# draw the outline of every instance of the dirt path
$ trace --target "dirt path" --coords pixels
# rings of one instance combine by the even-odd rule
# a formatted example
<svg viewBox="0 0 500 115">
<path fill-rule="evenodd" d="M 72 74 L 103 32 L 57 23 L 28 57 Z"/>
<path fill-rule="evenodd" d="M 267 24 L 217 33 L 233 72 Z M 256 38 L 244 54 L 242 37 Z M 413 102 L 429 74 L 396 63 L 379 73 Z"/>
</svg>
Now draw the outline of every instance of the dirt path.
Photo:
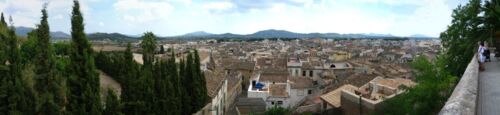
<svg viewBox="0 0 500 115">
<path fill-rule="evenodd" d="M 122 89 L 120 84 L 115 80 L 103 72 L 99 70 L 98 69 L 100 79 L 101 93 L 102 94 L 101 96 L 105 97 L 106 94 L 108 89 L 110 88 L 114 90 L 116 93 L 118 97 L 120 97 Z"/>
</svg>

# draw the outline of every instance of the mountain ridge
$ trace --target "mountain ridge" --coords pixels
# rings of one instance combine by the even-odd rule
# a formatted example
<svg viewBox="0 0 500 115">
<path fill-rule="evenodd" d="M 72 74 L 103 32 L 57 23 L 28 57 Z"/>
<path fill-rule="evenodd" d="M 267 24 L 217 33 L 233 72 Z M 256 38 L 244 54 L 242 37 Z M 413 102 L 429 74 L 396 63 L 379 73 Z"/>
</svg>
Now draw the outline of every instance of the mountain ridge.
<svg viewBox="0 0 500 115">
<path fill-rule="evenodd" d="M 262 39 L 275 38 L 326 38 L 330 39 L 343 38 L 366 38 L 370 39 L 385 38 L 398 38 L 421 39 L 432 39 L 435 37 L 431 37 L 420 34 L 416 34 L 409 36 L 396 36 L 389 34 L 367 33 L 351 33 L 347 34 L 333 33 L 321 33 L 317 32 L 309 33 L 303 33 L 293 32 L 285 30 L 273 29 L 268 29 L 259 31 L 249 34 L 239 34 L 227 33 L 215 34 L 203 31 L 198 31 L 187 33 L 182 35 L 174 36 L 159 36 L 160 39 L 205 39 L 214 38 L 218 39 L 235 38 L 253 39 L 254 38 Z M 87 33 L 87 37 L 91 40 L 104 40 L 119 41 L 123 40 L 128 41 L 139 40 L 141 35 L 130 35 L 118 33 L 108 33 L 96 32 L 94 33 Z M 16 27 L 16 35 L 27 37 L 27 33 L 31 32 L 34 28 L 19 26 L 21 27 Z M 55 39 L 67 39 L 71 38 L 71 35 L 60 31 L 51 32 L 51 36 Z"/>
</svg>

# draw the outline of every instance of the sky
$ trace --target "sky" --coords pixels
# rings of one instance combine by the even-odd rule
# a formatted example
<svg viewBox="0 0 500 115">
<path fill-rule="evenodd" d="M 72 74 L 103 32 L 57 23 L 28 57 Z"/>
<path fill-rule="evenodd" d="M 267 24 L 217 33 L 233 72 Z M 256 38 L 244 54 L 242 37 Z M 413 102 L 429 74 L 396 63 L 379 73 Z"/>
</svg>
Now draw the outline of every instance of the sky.
<svg viewBox="0 0 500 115">
<path fill-rule="evenodd" d="M 451 11 L 460 4 L 465 4 L 468 0 L 80 0 L 81 8 L 85 21 L 85 32 L 90 33 L 99 32 L 112 33 L 116 32 L 131 35 L 139 35 L 149 31 L 159 36 L 173 36 L 198 31 L 203 31 L 218 34 L 223 33 L 250 34 L 261 30 L 272 29 L 286 30 L 294 32 L 307 33 L 317 32 L 322 33 L 334 32 L 339 33 L 366 33 L 389 34 L 400 36 L 408 36 L 416 34 L 437 37 L 444 31 L 451 21 Z M 40 21 L 42 5 L 48 3 L 49 24 L 51 31 L 60 31 L 69 33 L 71 26 L 70 21 L 71 9 L 73 5 L 72 0 L 0 0 L 0 11 L 6 16 L 12 16 L 15 26 L 35 27 Z"/>
</svg>

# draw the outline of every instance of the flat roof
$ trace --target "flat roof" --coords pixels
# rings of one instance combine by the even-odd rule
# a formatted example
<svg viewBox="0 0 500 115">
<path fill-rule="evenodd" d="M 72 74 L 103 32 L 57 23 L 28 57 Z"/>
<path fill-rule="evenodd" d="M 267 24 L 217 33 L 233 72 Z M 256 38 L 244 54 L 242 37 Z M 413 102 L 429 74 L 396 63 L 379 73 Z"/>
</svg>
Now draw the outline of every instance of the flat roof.
<svg viewBox="0 0 500 115">
<path fill-rule="evenodd" d="M 354 92 L 354 90 L 358 89 L 358 87 L 348 84 L 342 86 L 341 87 L 334 90 L 325 94 L 320 96 L 320 98 L 329 104 L 337 108 L 341 106 L 341 92 L 342 90 L 346 90 Z"/>
</svg>

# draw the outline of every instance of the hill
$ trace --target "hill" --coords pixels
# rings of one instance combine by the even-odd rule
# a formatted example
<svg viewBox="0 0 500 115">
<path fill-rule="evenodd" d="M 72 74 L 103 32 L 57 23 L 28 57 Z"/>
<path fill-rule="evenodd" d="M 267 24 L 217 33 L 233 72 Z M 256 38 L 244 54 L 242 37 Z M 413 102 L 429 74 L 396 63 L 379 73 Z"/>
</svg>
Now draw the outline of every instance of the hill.
<svg viewBox="0 0 500 115">
<path fill-rule="evenodd" d="M 15 30 L 16 34 L 16 35 L 24 37 L 27 37 L 27 34 L 33 30 L 35 29 L 33 28 L 27 27 L 23 27 L 21 26 L 19 27 L 15 27 L 16 31 Z M 54 39 L 69 39 L 71 36 L 70 35 L 60 31 L 56 31 L 58 32 L 51 32 L 50 34 L 53 40 Z"/>
<path fill-rule="evenodd" d="M 221 34 L 215 34 L 207 33 L 202 31 L 194 32 L 178 36 L 164 37 L 162 38 L 171 39 L 194 39 L 215 38 L 220 38 L 218 39 L 225 38 L 259 38 L 265 39 L 270 38 L 285 38 L 283 39 L 290 38 L 327 38 L 331 39 L 340 38 L 362 38 L 375 39 L 379 38 L 381 39 L 388 38 L 392 39 L 393 38 L 406 38 L 408 37 L 395 36 L 388 34 L 377 34 L 373 33 L 365 34 L 350 34 L 328 33 L 300 33 L 292 32 L 284 30 L 268 29 L 269 30 L 264 30 L 249 34 L 244 35 L 240 34 L 225 33 Z"/>
<path fill-rule="evenodd" d="M 135 37 L 131 37 L 123 34 L 117 33 L 90 33 L 92 34 L 88 34 L 87 37 L 89 40 L 96 41 L 132 41 L 137 40 L 139 39 Z"/>
</svg>

